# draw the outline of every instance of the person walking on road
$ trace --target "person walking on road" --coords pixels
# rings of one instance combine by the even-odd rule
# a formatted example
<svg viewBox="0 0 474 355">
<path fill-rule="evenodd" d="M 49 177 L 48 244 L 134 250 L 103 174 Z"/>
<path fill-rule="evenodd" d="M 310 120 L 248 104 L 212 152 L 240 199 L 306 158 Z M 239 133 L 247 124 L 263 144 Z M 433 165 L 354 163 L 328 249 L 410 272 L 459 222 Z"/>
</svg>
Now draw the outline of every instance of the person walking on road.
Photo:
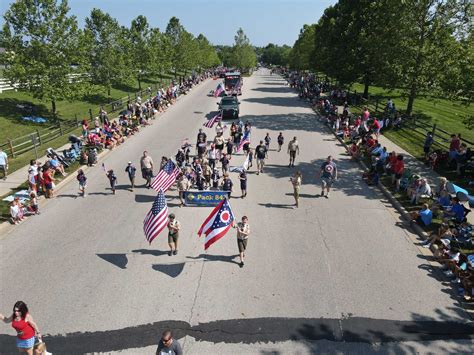
<svg viewBox="0 0 474 355">
<path fill-rule="evenodd" d="M 175 216 L 172 212 L 169 216 L 168 227 L 169 231 L 168 236 L 168 242 L 170 249 L 168 253 L 169 256 L 178 254 L 178 242 L 180 226 L 180 222 L 175 219 Z"/>
<path fill-rule="evenodd" d="M 144 151 L 140 163 L 142 173 L 142 177 L 146 180 L 146 187 L 149 188 L 151 187 L 151 179 L 153 176 L 153 159 L 149 156 L 147 151 Z"/>
<path fill-rule="evenodd" d="M 156 351 L 156 355 L 183 355 L 183 353 L 182 349 L 180 345 L 173 337 L 171 330 L 165 330 L 162 334 L 162 336 L 160 340 Z"/>
<path fill-rule="evenodd" d="M 230 178 L 228 173 L 224 173 L 223 178 L 224 178 L 222 184 L 222 190 L 228 192 L 228 198 L 230 199 L 232 191 L 233 185 L 233 183 Z"/>
<path fill-rule="evenodd" d="M 240 261 L 239 267 L 240 265 L 241 269 L 244 265 L 245 252 L 247 247 L 248 238 L 250 233 L 250 227 L 248 223 L 248 218 L 247 216 L 243 216 L 241 222 L 238 222 L 237 225 L 232 226 L 237 229 L 237 241 L 239 253 Z"/>
<path fill-rule="evenodd" d="M 298 170 L 293 177 L 290 178 L 291 184 L 292 182 L 294 192 L 295 204 L 296 208 L 300 207 L 299 206 L 299 197 L 300 189 L 302 182 L 302 173 Z"/>
<path fill-rule="evenodd" d="M 240 185 L 242 193 L 241 197 L 242 199 L 246 197 L 247 195 L 247 174 L 245 169 L 242 169 L 242 170 L 239 175 Z"/>
<path fill-rule="evenodd" d="M 265 145 L 267 152 L 267 158 L 268 156 L 268 152 L 270 149 L 271 138 L 268 132 L 267 131 L 265 138 L 264 136 Z"/>
<path fill-rule="evenodd" d="M 263 140 L 261 140 L 259 145 L 255 148 L 257 163 L 257 175 L 261 173 L 263 173 L 263 168 L 265 164 L 265 159 L 267 155 L 267 151 L 266 147 L 263 143 Z"/>
<path fill-rule="evenodd" d="M 3 175 L 3 180 L 5 180 L 7 179 L 8 165 L 8 158 L 7 154 L 3 151 L 1 147 L 0 148 L 0 170 L 2 171 Z"/>
<path fill-rule="evenodd" d="M 134 189 L 135 182 L 136 168 L 132 163 L 133 162 L 129 161 L 126 168 L 125 167 L 125 171 L 128 175 L 130 181 L 131 187 L 131 191 L 135 190 Z"/>
<path fill-rule="evenodd" d="M 33 350 L 36 337 L 42 342 L 42 336 L 37 325 L 30 314 L 27 305 L 22 301 L 18 301 L 14 304 L 12 316 L 7 317 L 0 313 L 0 320 L 6 323 L 11 323 L 13 328 L 16 330 L 17 334 L 16 344 L 20 353 L 25 353 L 29 355 L 33 355 Z"/>
<path fill-rule="evenodd" d="M 327 160 L 321 165 L 320 174 L 321 181 L 322 187 L 321 196 L 324 197 L 324 188 L 327 192 L 326 194 L 326 198 L 329 198 L 330 189 L 334 181 L 337 181 L 337 167 L 333 160 L 332 156 L 328 156 Z"/>
<path fill-rule="evenodd" d="M 299 149 L 299 144 L 297 140 L 297 137 L 294 137 L 292 141 L 289 142 L 288 147 L 288 153 L 290 156 L 289 167 L 294 167 L 295 159 L 297 153 L 299 155 L 300 150 Z"/>
<path fill-rule="evenodd" d="M 87 182 L 87 178 L 85 175 L 85 174 L 82 169 L 79 169 L 76 177 L 79 183 L 79 194 L 84 198 L 86 195 Z"/>
<path fill-rule="evenodd" d="M 277 142 L 279 147 L 278 150 L 279 153 L 281 150 L 282 145 L 283 147 L 284 142 L 284 138 L 282 134 L 282 132 L 280 132 L 277 138 Z"/>
<path fill-rule="evenodd" d="M 113 170 L 111 168 L 107 173 L 106 175 L 109 181 L 111 190 L 112 190 L 112 194 L 116 195 L 116 188 L 117 178 Z"/>
<path fill-rule="evenodd" d="M 184 168 L 178 177 L 177 182 L 177 186 L 179 194 L 180 203 L 180 207 L 184 206 L 184 192 L 188 190 L 189 190 L 191 184 L 190 183 L 185 173 L 185 172 Z"/>
</svg>

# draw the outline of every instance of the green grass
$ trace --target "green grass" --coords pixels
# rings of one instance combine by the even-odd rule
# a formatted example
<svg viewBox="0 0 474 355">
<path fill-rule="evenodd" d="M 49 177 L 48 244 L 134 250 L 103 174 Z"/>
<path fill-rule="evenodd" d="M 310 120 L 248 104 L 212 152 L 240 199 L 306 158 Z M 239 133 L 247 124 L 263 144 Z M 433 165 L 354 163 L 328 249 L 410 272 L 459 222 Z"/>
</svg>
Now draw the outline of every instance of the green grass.
<svg viewBox="0 0 474 355">
<path fill-rule="evenodd" d="M 431 126 L 436 123 L 437 127 L 442 129 L 450 133 L 460 133 L 462 137 L 474 143 L 474 131 L 467 128 L 462 122 L 464 117 L 468 115 L 474 115 L 474 105 L 466 106 L 459 102 L 455 102 L 443 99 L 417 98 L 414 102 L 414 115 L 418 121 L 425 123 Z M 389 139 L 418 159 L 424 161 L 423 145 L 424 139 L 426 133 L 421 128 L 414 129 L 409 122 L 401 130 L 387 130 L 382 133 Z M 370 87 L 368 108 L 371 113 L 379 113 L 383 112 L 386 103 L 389 98 L 392 98 L 398 110 L 402 112 L 406 109 L 407 100 L 403 99 L 399 90 L 389 91 L 379 87 Z M 457 184 L 462 186 L 473 192 L 473 188 L 468 188 L 468 184 L 469 180 L 467 176 L 457 176 L 454 170 L 447 166 L 439 164 L 436 168 L 436 172 Z M 354 114 L 360 114 L 366 104 L 360 104 L 351 108 Z M 363 85 L 359 84 L 354 84 L 350 90 L 355 90 L 359 93 L 363 93 Z M 450 143 L 437 137 L 436 139 L 443 145 L 444 149 Z M 377 112 L 376 111 L 376 97 L 380 98 Z M 446 139 L 450 137 L 445 134 L 440 134 Z"/>
<path fill-rule="evenodd" d="M 455 102 L 443 99 L 434 99 L 421 97 L 414 100 L 414 115 L 424 123 L 432 125 L 436 123 L 437 127 L 451 133 L 461 133 L 462 137 L 474 143 L 474 131 L 467 128 L 463 123 L 463 118 L 470 115 L 474 115 L 474 105 L 467 106 L 459 102 Z M 389 91 L 380 87 L 373 86 L 369 88 L 369 93 L 371 97 L 369 110 L 375 111 L 375 97 L 380 97 L 378 111 L 382 112 L 389 97 L 393 99 L 398 111 L 403 112 L 406 108 L 407 100 L 402 98 L 400 90 Z M 362 84 L 355 84 L 351 87 L 351 91 L 355 89 L 358 93 L 362 93 L 364 88 Z M 418 146 L 422 145 L 416 136 L 409 140 L 412 146 Z M 361 110 L 363 105 L 356 106 L 356 112 Z"/>
<path fill-rule="evenodd" d="M 51 110 L 50 103 L 43 102 L 33 98 L 31 95 L 23 91 L 16 91 L 11 90 L 0 93 L 0 146 L 4 145 L 9 139 L 13 139 L 47 128 L 56 123 Z M 134 84 L 124 84 L 114 87 L 111 91 L 110 97 L 108 97 L 106 92 L 98 92 L 84 96 L 81 100 L 76 100 L 71 102 L 65 101 L 57 102 L 57 119 L 61 121 L 75 120 L 76 115 L 79 120 L 90 118 L 89 109 L 92 109 L 93 116 L 97 115 L 101 105 L 130 96 L 133 100 L 138 89 L 138 83 Z M 9 156 L 9 174 L 20 168 L 28 164 L 31 159 L 35 158 L 34 150 L 16 156 L 12 159 L 8 146 L 2 146 Z M 34 106 L 34 115 L 49 119 L 47 124 L 37 124 L 20 120 L 21 117 L 30 114 L 16 106 L 19 104 L 26 104 Z M 57 148 L 67 143 L 67 137 L 72 133 L 79 134 L 79 129 L 38 147 L 38 155 L 43 156 L 46 148 L 50 147 Z M 163 79 L 163 85 L 167 84 L 173 76 L 173 74 L 166 74 L 159 78 L 151 78 L 143 80 L 142 85 L 143 90 L 145 87 L 158 85 Z"/>
</svg>

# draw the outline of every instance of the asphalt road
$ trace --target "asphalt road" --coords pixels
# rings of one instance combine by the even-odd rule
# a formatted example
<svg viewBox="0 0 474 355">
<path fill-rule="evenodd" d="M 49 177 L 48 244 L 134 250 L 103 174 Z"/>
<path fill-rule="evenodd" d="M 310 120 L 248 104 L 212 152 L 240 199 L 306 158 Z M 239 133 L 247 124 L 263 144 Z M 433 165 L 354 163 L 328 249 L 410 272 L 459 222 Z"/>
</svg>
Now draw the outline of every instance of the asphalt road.
<svg viewBox="0 0 474 355">
<path fill-rule="evenodd" d="M 16 300 L 24 300 L 42 330 L 52 353 L 114 352 L 149 353 L 165 327 L 172 327 L 188 353 L 264 353 L 270 349 L 284 353 L 313 352 L 317 349 L 378 350 L 369 344 L 390 342 L 409 349 L 409 342 L 426 341 L 418 347 L 430 348 L 430 341 L 438 347 L 447 339 L 460 339 L 459 343 L 450 344 L 451 349 L 460 352 L 471 347 L 474 332 L 468 315 L 457 302 L 457 298 L 413 242 L 414 237 L 401 224 L 400 218 L 378 192 L 361 182 L 359 166 L 350 161 L 339 144 L 281 78 L 260 70 L 244 82 L 241 109 L 242 120 L 252 122 L 252 147 L 269 132 L 273 140 L 265 173 L 257 176 L 252 170 L 248 180 L 248 198 L 229 201 L 238 219 L 247 214 L 252 230 L 244 269 L 239 268 L 235 232 L 231 232 L 205 252 L 203 242 L 197 236 L 198 229 L 212 209 L 204 207 L 179 207 L 176 189 L 167 192 L 168 206 L 182 224 L 179 255 L 168 257 L 165 232 L 149 246 L 142 232 L 142 222 L 154 198 L 154 192 L 139 186 L 134 192 L 128 191 L 128 180 L 124 171 L 127 161 L 132 160 L 138 165 L 143 150 L 149 150 L 157 165 L 162 155 L 173 156 L 185 137 L 193 142 L 207 115 L 216 109 L 216 99 L 205 95 L 217 85 L 212 80 L 196 88 L 147 128 L 105 157 L 104 164 L 117 172 L 119 187 L 116 196 L 112 196 L 104 173 L 98 165 L 88 172 L 88 198 L 77 198 L 77 185 L 72 181 L 37 215 L 0 237 L 1 272 L 0 313 L 8 313 Z M 319 197 L 318 168 L 328 155 L 334 155 L 341 177 L 329 199 Z M 287 151 L 276 152 L 276 136 L 281 130 L 287 142 L 296 135 L 302 148 L 295 168 L 289 168 Z M 289 178 L 296 168 L 303 172 L 300 209 L 293 208 L 292 189 Z M 0 353 L 15 352 L 13 328 L 4 325 L 0 329 Z M 232 158 L 232 165 L 241 165 L 243 155 Z M 237 176 L 233 174 L 236 196 L 240 194 Z M 209 138 L 214 136 L 214 129 L 205 129 Z M 350 349 L 341 347 L 341 341 L 354 346 Z M 274 345 L 260 346 L 268 341 Z"/>
</svg>

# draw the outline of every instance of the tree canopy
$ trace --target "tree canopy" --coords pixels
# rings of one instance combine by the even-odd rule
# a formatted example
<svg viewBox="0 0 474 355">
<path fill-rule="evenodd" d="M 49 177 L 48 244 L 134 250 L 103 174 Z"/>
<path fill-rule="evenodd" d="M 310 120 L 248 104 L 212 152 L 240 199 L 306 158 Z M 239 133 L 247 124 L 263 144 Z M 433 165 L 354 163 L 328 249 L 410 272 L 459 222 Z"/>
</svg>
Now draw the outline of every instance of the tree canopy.
<svg viewBox="0 0 474 355">
<path fill-rule="evenodd" d="M 145 77 L 159 75 L 172 69 L 177 73 L 189 73 L 194 70 L 202 70 L 218 65 L 220 61 L 216 50 L 202 33 L 196 38 L 182 26 L 178 18 L 171 18 L 165 32 L 151 26 L 145 16 L 141 15 L 132 20 L 129 27 L 120 25 L 117 20 L 101 10 L 94 8 L 86 19 L 84 29 L 80 29 L 76 18 L 69 14 L 70 9 L 67 0 L 18 0 L 12 3 L 4 15 L 5 22 L 0 35 L 0 46 L 7 50 L 1 59 L 6 66 L 3 77 L 20 88 L 31 92 L 34 97 L 52 103 L 52 112 L 56 113 L 56 101 L 61 100 L 72 100 L 92 91 L 105 90 L 110 94 L 112 86 L 133 80 L 137 81 L 140 88 Z"/>
<path fill-rule="evenodd" d="M 287 63 L 290 68 L 300 70 L 311 70 L 325 74 L 335 79 L 343 86 L 358 82 L 365 84 L 364 97 L 368 95 L 370 85 L 376 85 L 392 89 L 399 89 L 408 100 L 406 112 L 411 115 L 413 108 L 413 103 L 418 95 L 441 96 L 471 103 L 473 94 L 474 72 L 473 28 L 472 24 L 473 4 L 467 0 L 340 0 L 335 5 L 327 8 L 316 24 L 304 25 L 288 56 Z"/>
</svg>

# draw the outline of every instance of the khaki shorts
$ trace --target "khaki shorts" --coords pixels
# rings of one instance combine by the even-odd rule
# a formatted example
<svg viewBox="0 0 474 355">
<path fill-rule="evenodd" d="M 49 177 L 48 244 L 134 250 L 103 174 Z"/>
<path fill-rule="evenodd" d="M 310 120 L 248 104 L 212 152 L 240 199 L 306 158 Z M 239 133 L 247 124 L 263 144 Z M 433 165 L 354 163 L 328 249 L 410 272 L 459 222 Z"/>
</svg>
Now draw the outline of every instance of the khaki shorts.
<svg viewBox="0 0 474 355">
<path fill-rule="evenodd" d="M 237 239 L 238 247 L 240 253 L 246 252 L 245 251 L 247 247 L 247 243 L 248 239 Z"/>
<path fill-rule="evenodd" d="M 168 242 L 169 244 L 174 243 L 175 245 L 177 241 L 179 236 L 179 233 L 171 234 L 170 232 L 168 235 Z"/>
</svg>

